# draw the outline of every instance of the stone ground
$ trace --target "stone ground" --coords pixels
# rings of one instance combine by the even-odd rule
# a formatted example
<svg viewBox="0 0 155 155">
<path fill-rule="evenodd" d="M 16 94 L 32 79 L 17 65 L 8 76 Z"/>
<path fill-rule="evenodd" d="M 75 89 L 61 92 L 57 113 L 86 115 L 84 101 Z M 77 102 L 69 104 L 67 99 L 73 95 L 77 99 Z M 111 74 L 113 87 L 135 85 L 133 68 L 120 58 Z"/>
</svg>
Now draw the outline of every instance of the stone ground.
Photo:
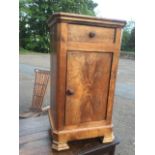
<svg viewBox="0 0 155 155">
<path fill-rule="evenodd" d="M 135 142 L 135 87 L 135 62 L 134 60 L 124 59 L 120 59 L 119 63 L 117 80 L 116 85 L 115 97 L 114 104 L 113 118 L 114 130 L 115 136 L 119 138 L 121 142 L 117 147 L 116 151 L 116 155 L 134 155 L 135 149 L 134 140 Z M 19 112 L 27 111 L 31 104 L 34 80 L 34 69 L 36 68 L 49 70 L 50 60 L 50 58 L 48 54 L 37 54 L 35 55 L 20 55 L 20 60 L 19 71 L 20 75 L 19 80 L 19 87 L 20 91 L 19 102 Z M 48 105 L 49 103 L 50 96 L 49 95 L 49 87 L 48 85 L 47 91 L 46 95 L 45 93 L 44 105 Z"/>
</svg>

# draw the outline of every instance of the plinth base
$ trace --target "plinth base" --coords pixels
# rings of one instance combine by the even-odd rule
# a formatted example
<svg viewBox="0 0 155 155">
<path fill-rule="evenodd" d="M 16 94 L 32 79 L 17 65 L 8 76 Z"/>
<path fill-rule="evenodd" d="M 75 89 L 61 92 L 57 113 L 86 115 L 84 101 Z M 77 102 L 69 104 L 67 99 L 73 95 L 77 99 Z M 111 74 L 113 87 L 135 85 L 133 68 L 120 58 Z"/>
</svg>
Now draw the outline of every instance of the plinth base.
<svg viewBox="0 0 155 155">
<path fill-rule="evenodd" d="M 51 126 L 51 134 L 53 141 L 52 148 L 58 151 L 69 149 L 69 144 L 68 146 L 67 142 L 75 140 L 90 139 L 90 138 L 105 137 L 103 138 L 102 139 L 102 143 L 109 143 L 113 141 L 114 139 L 113 131 L 112 128 L 112 124 L 106 125 L 102 125 L 101 123 L 94 126 L 90 123 L 90 126 L 86 125 L 84 125 L 81 127 L 74 128 L 70 129 L 71 128 L 65 128 L 64 126 L 64 129 L 60 131 L 56 130 L 55 126 L 54 125 L 54 119 L 53 119 L 51 110 L 49 109 L 48 113 Z"/>
</svg>

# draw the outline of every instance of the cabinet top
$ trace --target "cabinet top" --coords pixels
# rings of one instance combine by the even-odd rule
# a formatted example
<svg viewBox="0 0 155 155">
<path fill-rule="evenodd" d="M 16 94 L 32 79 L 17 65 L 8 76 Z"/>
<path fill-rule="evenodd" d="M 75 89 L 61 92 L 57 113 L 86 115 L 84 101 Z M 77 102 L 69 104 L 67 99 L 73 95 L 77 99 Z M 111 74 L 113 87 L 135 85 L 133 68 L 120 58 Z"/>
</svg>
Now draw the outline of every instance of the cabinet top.
<svg viewBox="0 0 155 155">
<path fill-rule="evenodd" d="M 113 27 L 118 27 L 122 28 L 126 25 L 126 21 L 120 20 L 111 19 L 101 18 L 96 17 L 92 16 L 79 15 L 79 14 L 68 13 L 58 12 L 60 13 L 55 13 L 51 16 L 50 17 L 48 20 L 48 25 L 49 27 L 58 22 L 63 22 L 79 24 L 90 25 L 100 26 Z"/>
</svg>

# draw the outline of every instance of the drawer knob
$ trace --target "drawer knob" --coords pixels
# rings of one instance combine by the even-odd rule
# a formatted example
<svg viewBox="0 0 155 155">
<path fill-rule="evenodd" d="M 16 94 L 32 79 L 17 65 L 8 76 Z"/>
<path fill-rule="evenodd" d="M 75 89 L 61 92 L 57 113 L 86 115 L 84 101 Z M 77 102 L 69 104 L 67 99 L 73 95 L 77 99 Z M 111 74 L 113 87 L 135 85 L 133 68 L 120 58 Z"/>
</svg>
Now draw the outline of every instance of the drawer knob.
<svg viewBox="0 0 155 155">
<path fill-rule="evenodd" d="M 74 95 L 74 90 L 70 89 L 67 89 L 66 94 L 67 95 L 69 96 Z"/>
<path fill-rule="evenodd" d="M 95 32 L 90 32 L 89 35 L 90 38 L 96 37 L 94 36 L 96 35 Z"/>
</svg>

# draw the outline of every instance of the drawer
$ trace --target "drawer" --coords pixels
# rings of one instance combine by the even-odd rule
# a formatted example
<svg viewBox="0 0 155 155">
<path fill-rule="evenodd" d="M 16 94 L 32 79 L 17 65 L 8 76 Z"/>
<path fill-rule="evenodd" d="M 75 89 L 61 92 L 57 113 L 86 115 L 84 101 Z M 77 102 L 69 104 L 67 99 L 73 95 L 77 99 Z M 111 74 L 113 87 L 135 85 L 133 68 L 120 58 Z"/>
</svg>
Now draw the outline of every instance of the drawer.
<svg viewBox="0 0 155 155">
<path fill-rule="evenodd" d="M 91 26 L 81 25 L 69 24 L 68 27 L 68 42 L 81 42 L 85 43 L 83 42 L 92 43 L 114 43 L 115 41 L 115 37 L 116 33 L 115 32 L 115 28 L 109 28 L 101 27 Z"/>
</svg>

